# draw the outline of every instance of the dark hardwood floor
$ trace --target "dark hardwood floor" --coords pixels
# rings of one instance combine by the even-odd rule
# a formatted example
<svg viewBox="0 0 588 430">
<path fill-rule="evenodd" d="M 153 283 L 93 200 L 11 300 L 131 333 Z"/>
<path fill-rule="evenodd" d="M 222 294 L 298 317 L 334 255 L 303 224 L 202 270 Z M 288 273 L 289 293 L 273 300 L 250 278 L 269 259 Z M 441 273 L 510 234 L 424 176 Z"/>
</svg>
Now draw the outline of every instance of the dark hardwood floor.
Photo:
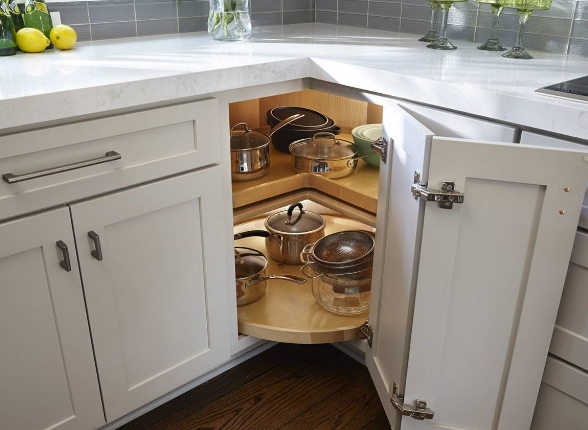
<svg viewBox="0 0 588 430">
<path fill-rule="evenodd" d="M 391 429 L 368 372 L 366 368 L 331 345 L 305 345 L 279 344 L 266 351 L 123 426 L 122 430 L 274 430 L 278 429 L 293 430 L 335 429 L 346 430 L 370 430 Z"/>
</svg>

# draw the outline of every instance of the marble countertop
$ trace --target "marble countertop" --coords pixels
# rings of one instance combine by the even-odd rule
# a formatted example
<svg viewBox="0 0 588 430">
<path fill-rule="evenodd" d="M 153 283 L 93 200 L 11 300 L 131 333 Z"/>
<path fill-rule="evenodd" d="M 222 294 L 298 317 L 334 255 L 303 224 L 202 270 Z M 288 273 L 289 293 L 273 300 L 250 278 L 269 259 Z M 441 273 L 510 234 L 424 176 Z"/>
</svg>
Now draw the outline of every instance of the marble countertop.
<svg viewBox="0 0 588 430">
<path fill-rule="evenodd" d="M 41 54 L 20 54 L 0 59 L 0 130 L 22 128 L 37 123 L 62 120 L 75 116 L 86 115 L 245 87 L 309 77 L 515 124 L 588 140 L 588 103 L 567 101 L 533 93 L 537 88 L 588 74 L 588 58 L 534 52 L 535 59 L 527 61 L 505 59 L 496 54 L 477 50 L 472 43 L 457 41 L 459 49 L 454 51 L 436 51 L 428 49 L 413 35 L 319 24 L 298 24 L 286 26 L 255 28 L 253 38 L 247 43 L 215 42 L 204 33 L 162 36 L 79 43 L 73 51 L 52 50 Z"/>
</svg>

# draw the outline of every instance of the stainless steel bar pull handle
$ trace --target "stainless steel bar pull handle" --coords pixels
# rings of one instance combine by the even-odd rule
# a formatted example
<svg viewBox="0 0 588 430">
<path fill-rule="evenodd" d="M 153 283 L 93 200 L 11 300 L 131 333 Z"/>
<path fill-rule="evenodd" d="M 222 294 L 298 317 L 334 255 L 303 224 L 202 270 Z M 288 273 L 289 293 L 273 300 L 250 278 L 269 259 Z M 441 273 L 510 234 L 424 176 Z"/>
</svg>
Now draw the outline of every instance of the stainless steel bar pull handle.
<svg viewBox="0 0 588 430">
<path fill-rule="evenodd" d="M 2 175 L 3 180 L 9 184 L 12 184 L 51 175 L 91 166 L 121 159 L 122 158 L 120 154 L 114 151 L 109 151 L 102 157 L 62 166 L 26 174 L 16 175 L 12 173 L 7 173 Z"/>
<path fill-rule="evenodd" d="M 103 256 L 101 246 L 99 235 L 95 232 L 91 230 L 88 234 L 88 235 L 92 241 L 95 249 L 91 251 L 91 254 L 96 260 L 101 261 L 103 260 Z"/>
<path fill-rule="evenodd" d="M 67 272 L 71 272 L 72 268 L 71 269 L 71 264 L 68 247 L 62 240 L 56 242 L 56 244 L 59 249 L 62 253 L 64 259 L 59 262 L 61 267 Z"/>
</svg>

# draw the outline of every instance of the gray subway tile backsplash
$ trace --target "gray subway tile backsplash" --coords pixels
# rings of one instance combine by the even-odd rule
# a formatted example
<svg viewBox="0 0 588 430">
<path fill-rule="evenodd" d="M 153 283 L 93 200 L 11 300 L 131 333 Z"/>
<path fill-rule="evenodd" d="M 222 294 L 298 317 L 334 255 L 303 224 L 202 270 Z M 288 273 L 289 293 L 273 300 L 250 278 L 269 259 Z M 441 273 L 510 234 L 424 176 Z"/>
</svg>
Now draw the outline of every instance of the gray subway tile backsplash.
<svg viewBox="0 0 588 430">
<path fill-rule="evenodd" d="M 50 10 L 60 12 L 62 23 L 74 26 L 80 40 L 95 40 L 182 32 L 206 31 L 209 5 L 209 0 L 184 0 L 178 6 L 178 0 L 102 0 L 98 1 L 48 2 Z M 390 31 L 400 31 L 417 35 L 429 30 L 431 11 L 427 0 L 249 0 L 253 27 L 258 26 L 316 22 Z M 546 11 L 535 11 L 528 23 L 525 40 L 530 49 L 541 50 L 558 53 L 588 56 L 588 0 L 553 0 L 551 9 Z M 455 39 L 457 45 L 459 40 L 482 42 L 488 37 L 492 16 L 487 4 L 479 4 L 472 0 L 456 2 L 450 13 L 448 29 L 449 37 Z M 511 46 L 516 39 L 517 20 L 516 11 L 505 9 L 501 17 L 499 34 L 504 45 Z"/>
</svg>

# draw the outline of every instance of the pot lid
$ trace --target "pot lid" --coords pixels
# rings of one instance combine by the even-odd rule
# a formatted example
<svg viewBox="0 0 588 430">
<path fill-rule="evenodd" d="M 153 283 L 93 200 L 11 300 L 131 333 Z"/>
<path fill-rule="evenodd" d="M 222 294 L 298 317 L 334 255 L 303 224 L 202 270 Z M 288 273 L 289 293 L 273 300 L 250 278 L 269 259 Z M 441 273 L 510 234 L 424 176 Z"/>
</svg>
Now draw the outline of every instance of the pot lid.
<svg viewBox="0 0 588 430">
<path fill-rule="evenodd" d="M 240 247 L 235 247 L 235 271 L 237 280 L 250 277 L 260 273 L 266 268 L 267 260 L 263 253 L 252 248 Z"/>
<path fill-rule="evenodd" d="M 296 141 L 289 145 L 289 149 L 292 154 L 306 158 L 313 159 L 335 160 L 351 158 L 358 154 L 358 149 L 356 145 L 351 142 L 341 139 L 337 139 L 333 133 L 321 132 L 315 133 L 313 137 Z"/>
<path fill-rule="evenodd" d="M 279 233 L 294 234 L 301 234 L 308 233 L 320 230 L 324 228 L 326 224 L 321 216 L 311 211 L 304 211 L 302 204 L 299 202 L 292 205 L 287 210 L 278 212 L 268 217 L 266 221 L 267 228 L 268 227 Z M 294 210 L 298 207 L 298 211 Z"/>
<path fill-rule="evenodd" d="M 254 149 L 269 145 L 270 139 L 269 137 L 261 133 L 249 129 L 246 123 L 239 123 L 234 126 L 231 129 L 230 148 L 237 151 Z"/>
<path fill-rule="evenodd" d="M 319 127 L 326 127 L 330 119 L 320 112 L 307 108 L 295 106 L 282 106 L 271 109 L 267 112 L 268 120 L 271 116 L 274 120 L 280 121 L 297 114 L 302 115 L 301 117 L 291 123 L 290 126 L 295 127 L 308 127 L 312 128 Z"/>
</svg>

